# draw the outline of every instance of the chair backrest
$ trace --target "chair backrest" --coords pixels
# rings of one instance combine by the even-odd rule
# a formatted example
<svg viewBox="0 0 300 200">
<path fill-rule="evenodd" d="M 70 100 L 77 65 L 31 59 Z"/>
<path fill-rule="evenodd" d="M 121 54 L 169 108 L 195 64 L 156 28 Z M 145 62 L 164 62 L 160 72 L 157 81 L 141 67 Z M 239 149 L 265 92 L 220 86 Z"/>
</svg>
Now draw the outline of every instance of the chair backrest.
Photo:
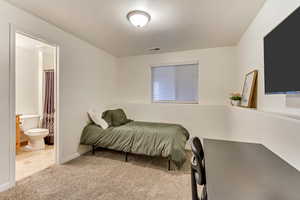
<svg viewBox="0 0 300 200">
<path fill-rule="evenodd" d="M 192 138 L 191 146 L 192 152 L 194 156 L 195 160 L 195 162 L 192 167 L 198 174 L 198 180 L 198 184 L 202 185 L 206 184 L 205 171 L 203 164 L 204 157 L 204 153 L 202 145 L 200 139 L 197 137 L 193 137 L 195 138 Z"/>
<path fill-rule="evenodd" d="M 199 161 L 200 163 L 204 158 L 204 153 L 202 145 L 200 139 L 198 137 L 194 137 L 192 138 L 191 147 L 192 151 L 194 155 Z"/>
</svg>

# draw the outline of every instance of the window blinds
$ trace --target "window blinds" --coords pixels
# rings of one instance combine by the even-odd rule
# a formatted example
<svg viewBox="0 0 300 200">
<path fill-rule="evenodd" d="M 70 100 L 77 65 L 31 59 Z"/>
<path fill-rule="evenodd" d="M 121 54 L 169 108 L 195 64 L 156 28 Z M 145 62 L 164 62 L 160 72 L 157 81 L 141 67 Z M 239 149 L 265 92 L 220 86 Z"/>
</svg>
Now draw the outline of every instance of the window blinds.
<svg viewBox="0 0 300 200">
<path fill-rule="evenodd" d="M 198 102 L 198 64 L 185 64 L 183 65 L 172 65 L 152 67 L 152 102 L 179 102 L 194 103 Z"/>
</svg>

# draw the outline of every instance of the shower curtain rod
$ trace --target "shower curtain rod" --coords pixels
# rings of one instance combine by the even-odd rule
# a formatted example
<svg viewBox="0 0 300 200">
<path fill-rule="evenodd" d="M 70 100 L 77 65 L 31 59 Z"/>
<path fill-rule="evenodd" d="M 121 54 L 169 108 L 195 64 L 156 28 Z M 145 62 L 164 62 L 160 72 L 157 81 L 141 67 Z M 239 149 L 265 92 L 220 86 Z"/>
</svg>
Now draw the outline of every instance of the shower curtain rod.
<svg viewBox="0 0 300 200">
<path fill-rule="evenodd" d="M 49 71 L 50 72 L 55 70 L 53 69 L 46 69 L 42 70 L 45 72 Z"/>
</svg>

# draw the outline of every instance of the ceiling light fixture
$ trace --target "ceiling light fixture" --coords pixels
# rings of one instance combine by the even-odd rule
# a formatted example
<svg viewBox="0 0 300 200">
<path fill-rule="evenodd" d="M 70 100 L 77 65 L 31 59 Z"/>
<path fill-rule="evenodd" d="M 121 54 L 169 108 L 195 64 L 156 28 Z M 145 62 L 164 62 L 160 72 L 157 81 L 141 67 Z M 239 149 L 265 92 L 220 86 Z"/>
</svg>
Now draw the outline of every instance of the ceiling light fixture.
<svg viewBox="0 0 300 200">
<path fill-rule="evenodd" d="M 134 26 L 139 27 L 137 28 L 143 27 L 148 24 L 151 19 L 151 16 L 146 12 L 138 10 L 133 10 L 135 11 L 132 11 L 127 14 L 127 18 Z"/>
</svg>

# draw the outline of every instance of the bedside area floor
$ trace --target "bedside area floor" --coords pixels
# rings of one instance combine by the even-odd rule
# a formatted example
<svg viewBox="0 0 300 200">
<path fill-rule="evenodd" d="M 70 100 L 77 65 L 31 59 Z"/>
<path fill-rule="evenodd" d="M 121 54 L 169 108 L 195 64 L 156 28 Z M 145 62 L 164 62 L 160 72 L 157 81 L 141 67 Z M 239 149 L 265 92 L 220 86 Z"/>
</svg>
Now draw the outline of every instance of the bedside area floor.
<svg viewBox="0 0 300 200">
<path fill-rule="evenodd" d="M 96 151 L 96 155 L 88 153 L 63 165 L 54 165 L 17 182 L 15 187 L 7 191 L 0 194 L 0 199 L 11 200 L 62 200 L 76 200 L 80 199 L 91 200 L 116 200 L 123 199 L 138 200 L 142 199 L 149 200 L 187 200 L 191 199 L 190 168 L 191 151 L 186 151 L 187 158 L 185 164 L 178 170 L 174 170 L 174 165 L 170 165 L 173 170 L 167 171 L 167 159 L 156 157 L 150 157 L 130 154 L 128 158 L 128 162 L 124 162 L 124 154 L 117 152 L 106 150 Z"/>
</svg>

